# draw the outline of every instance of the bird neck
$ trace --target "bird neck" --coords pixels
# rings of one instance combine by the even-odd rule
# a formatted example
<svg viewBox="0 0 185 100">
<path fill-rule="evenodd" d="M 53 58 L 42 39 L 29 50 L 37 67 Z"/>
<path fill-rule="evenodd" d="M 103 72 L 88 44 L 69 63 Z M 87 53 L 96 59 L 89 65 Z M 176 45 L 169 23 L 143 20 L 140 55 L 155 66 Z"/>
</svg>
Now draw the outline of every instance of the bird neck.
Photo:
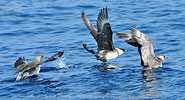
<svg viewBox="0 0 185 100">
<path fill-rule="evenodd" d="M 37 64 L 41 61 L 40 60 L 37 56 L 32 63 Z"/>
</svg>

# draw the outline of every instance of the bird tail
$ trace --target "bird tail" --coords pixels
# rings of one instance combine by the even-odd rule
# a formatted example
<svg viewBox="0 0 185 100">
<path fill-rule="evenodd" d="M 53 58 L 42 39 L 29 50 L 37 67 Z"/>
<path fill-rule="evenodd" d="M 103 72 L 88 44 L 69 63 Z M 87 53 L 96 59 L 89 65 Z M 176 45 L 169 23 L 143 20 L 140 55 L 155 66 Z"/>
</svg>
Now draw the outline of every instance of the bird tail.
<svg viewBox="0 0 185 100">
<path fill-rule="evenodd" d="M 22 73 L 20 71 L 19 74 L 16 79 L 16 81 L 18 81 L 22 79 Z"/>
<path fill-rule="evenodd" d="M 123 33 L 118 33 L 117 31 L 116 35 L 119 37 L 117 38 L 126 39 L 132 38 L 132 35 L 131 34 Z"/>
<path fill-rule="evenodd" d="M 135 35 L 124 33 L 117 33 L 115 34 L 119 37 L 117 38 L 125 39 L 129 39 L 124 42 L 126 42 L 131 45 L 135 47 L 139 46 L 139 45 L 135 38 Z"/>
</svg>

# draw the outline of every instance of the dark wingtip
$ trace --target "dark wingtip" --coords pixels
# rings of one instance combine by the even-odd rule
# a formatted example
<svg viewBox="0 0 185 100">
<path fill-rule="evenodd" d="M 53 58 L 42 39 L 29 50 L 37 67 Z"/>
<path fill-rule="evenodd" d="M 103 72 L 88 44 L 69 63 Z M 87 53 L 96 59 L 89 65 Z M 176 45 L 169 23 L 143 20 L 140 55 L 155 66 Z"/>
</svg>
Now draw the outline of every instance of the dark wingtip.
<svg viewBox="0 0 185 100">
<path fill-rule="evenodd" d="M 86 44 L 83 44 L 83 46 L 86 50 L 90 50 L 88 49 Z"/>
<path fill-rule="evenodd" d="M 88 46 L 85 44 L 83 44 L 83 47 L 86 48 Z"/>
<path fill-rule="evenodd" d="M 47 62 L 56 60 L 60 58 L 64 53 L 64 51 L 62 51 L 58 52 L 57 54 L 55 54 L 47 59 L 47 60 L 41 62 L 40 64 L 46 63 Z"/>
<path fill-rule="evenodd" d="M 106 13 L 108 13 L 108 9 L 106 5 L 106 9 L 105 7 L 106 11 Z"/>
<path fill-rule="evenodd" d="M 58 57 L 61 57 L 64 53 L 64 51 L 60 51 L 58 54 Z"/>
<path fill-rule="evenodd" d="M 86 14 L 85 13 L 83 10 L 81 13 L 82 17 Z"/>
<path fill-rule="evenodd" d="M 108 8 L 106 6 L 106 17 L 108 20 Z"/>
<path fill-rule="evenodd" d="M 85 14 L 84 9 L 83 11 L 82 9 L 81 14 Z"/>
<path fill-rule="evenodd" d="M 17 61 L 16 59 L 16 63 L 15 61 L 14 66 L 15 68 L 19 66 L 26 63 L 26 59 L 23 57 L 19 57 Z M 16 70 L 17 69 L 15 69 L 15 70 Z"/>
</svg>

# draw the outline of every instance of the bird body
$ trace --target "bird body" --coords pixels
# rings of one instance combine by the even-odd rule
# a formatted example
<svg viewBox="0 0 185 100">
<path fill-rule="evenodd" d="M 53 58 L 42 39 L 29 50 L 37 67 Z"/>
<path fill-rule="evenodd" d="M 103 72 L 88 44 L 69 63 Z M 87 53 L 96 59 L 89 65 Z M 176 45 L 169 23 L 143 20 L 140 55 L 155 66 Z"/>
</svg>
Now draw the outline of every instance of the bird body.
<svg viewBox="0 0 185 100">
<path fill-rule="evenodd" d="M 114 59 L 123 53 L 123 51 L 118 48 L 116 48 L 112 51 L 106 50 L 102 50 L 98 52 L 98 56 L 101 57 L 105 57 L 103 59 L 109 60 Z"/>
<path fill-rule="evenodd" d="M 19 73 L 19 74 L 16 79 L 16 81 L 18 81 L 25 77 L 31 76 L 39 73 L 40 69 L 40 60 L 45 57 L 41 56 L 43 55 L 38 55 L 31 64 L 27 64 L 27 62 L 25 61 L 27 60 L 21 60 L 26 58 L 20 58 L 18 59 L 20 60 L 16 61 L 15 66 L 16 71 L 20 72 Z M 18 64 L 22 64 L 20 66 L 20 68 Z M 26 62 L 26 63 L 20 63 L 22 62 Z"/>
<path fill-rule="evenodd" d="M 96 52 L 92 50 L 88 49 L 86 44 L 83 44 L 83 47 L 88 51 L 94 55 L 95 55 L 97 59 L 103 61 L 103 62 L 107 62 L 109 60 L 114 59 L 123 53 L 127 51 L 124 49 L 118 48 L 114 48 L 112 37 L 113 32 L 112 32 L 109 22 L 108 16 L 108 12 L 107 8 L 103 8 L 99 14 L 98 13 L 97 24 L 97 29 L 90 23 L 86 16 L 84 12 L 82 12 L 82 18 L 85 24 L 90 31 L 91 35 L 93 36 L 97 43 L 98 47 L 98 52 Z"/>
<path fill-rule="evenodd" d="M 47 60 L 41 62 L 40 60 L 46 57 L 43 57 L 45 56 L 39 55 L 29 64 L 27 62 L 25 58 L 24 57 L 20 58 L 16 61 L 14 65 L 15 69 L 15 71 L 18 71 L 19 73 L 19 74 L 16 79 L 16 81 L 18 81 L 22 79 L 23 78 L 38 74 L 40 71 L 40 65 L 47 62 L 56 60 L 60 58 L 63 54 L 65 52 L 57 52 L 59 53 L 55 54 L 47 59 Z"/>
<path fill-rule="evenodd" d="M 132 34 L 122 33 L 116 33 L 118 37 L 123 39 L 127 39 L 126 42 L 131 45 L 135 47 L 138 47 L 138 51 L 140 55 L 141 59 L 141 65 L 144 66 L 145 69 L 150 69 L 155 68 L 162 67 L 163 59 L 164 61 L 165 57 L 164 55 L 159 55 L 161 56 L 156 57 L 154 53 L 153 42 L 147 35 L 133 28 L 130 29 Z"/>
</svg>

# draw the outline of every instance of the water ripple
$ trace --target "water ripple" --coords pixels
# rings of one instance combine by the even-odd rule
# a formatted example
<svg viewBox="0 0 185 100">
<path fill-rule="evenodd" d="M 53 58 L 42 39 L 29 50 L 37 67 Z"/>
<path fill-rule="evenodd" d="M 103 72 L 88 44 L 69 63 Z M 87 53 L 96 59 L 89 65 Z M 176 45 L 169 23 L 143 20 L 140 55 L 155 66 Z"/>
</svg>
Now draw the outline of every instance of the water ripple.
<svg viewBox="0 0 185 100">
<path fill-rule="evenodd" d="M 122 1 L 118 0 L 103 0 L 99 1 L 95 0 L 71 0 L 73 1 L 65 0 L 16 0 L 10 1 L 2 1 L 0 4 L 0 19 L 1 17 L 0 24 L 0 74 L 0 95 L 1 99 L 19 99 L 60 99 L 80 100 L 95 99 L 106 99 L 110 100 L 114 99 L 118 100 L 126 99 L 185 99 L 185 95 L 181 95 L 185 92 L 184 83 L 185 85 L 185 64 L 184 51 L 185 47 L 184 26 L 185 17 L 184 2 L 171 0 L 165 1 L 157 0 L 153 1 L 149 0 L 126 0 Z M 134 27 L 145 33 L 153 40 L 155 52 L 157 56 L 163 54 L 169 58 L 164 60 L 163 67 L 156 70 L 152 70 L 144 71 L 142 66 L 140 66 L 140 58 L 137 49 L 125 43 L 124 40 L 118 39 L 113 33 L 113 40 L 116 47 L 125 48 L 128 52 L 111 61 L 107 66 L 96 60 L 94 56 L 83 49 L 82 44 L 85 43 L 93 50 L 97 50 L 97 44 L 83 23 L 81 16 L 81 11 L 84 11 L 92 24 L 96 26 L 96 21 L 98 13 L 102 7 L 108 7 L 109 19 L 113 32 L 130 32 L 129 28 Z M 26 57 L 27 61 L 31 62 L 37 55 L 42 54 L 47 57 L 59 51 L 65 51 L 64 58 L 52 63 L 48 63 L 41 65 L 41 72 L 36 76 L 27 78 L 15 83 L 15 79 L 18 73 L 14 71 L 13 64 L 18 57 Z"/>
</svg>

